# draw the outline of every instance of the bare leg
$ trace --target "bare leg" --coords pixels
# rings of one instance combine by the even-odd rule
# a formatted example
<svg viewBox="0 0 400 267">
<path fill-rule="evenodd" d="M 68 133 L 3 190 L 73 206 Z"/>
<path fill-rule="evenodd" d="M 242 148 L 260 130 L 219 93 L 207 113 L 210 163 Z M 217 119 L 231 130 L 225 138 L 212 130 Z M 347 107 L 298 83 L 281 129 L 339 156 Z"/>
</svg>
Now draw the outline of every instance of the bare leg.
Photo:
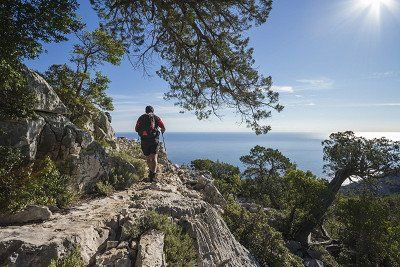
<svg viewBox="0 0 400 267">
<path fill-rule="evenodd" d="M 148 157 L 150 158 L 150 162 L 151 162 L 149 166 L 150 171 L 153 171 L 151 172 L 156 173 L 157 171 L 157 154 L 152 154 Z"/>
<path fill-rule="evenodd" d="M 152 160 L 151 155 L 147 156 L 146 155 L 146 159 L 147 165 L 150 171 L 152 171 Z"/>
</svg>

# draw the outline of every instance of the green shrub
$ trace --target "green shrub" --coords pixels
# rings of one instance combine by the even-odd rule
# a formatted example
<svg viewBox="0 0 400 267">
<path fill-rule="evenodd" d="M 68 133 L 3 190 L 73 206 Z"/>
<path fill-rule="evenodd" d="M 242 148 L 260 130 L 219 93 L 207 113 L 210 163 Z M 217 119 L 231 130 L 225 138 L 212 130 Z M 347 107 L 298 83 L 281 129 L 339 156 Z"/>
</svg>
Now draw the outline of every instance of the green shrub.
<svg viewBox="0 0 400 267">
<path fill-rule="evenodd" d="M 63 258 L 58 260 L 55 260 L 53 259 L 50 264 L 49 267 L 81 267 L 85 266 L 80 252 L 80 248 L 78 245 L 70 254 Z"/>
<path fill-rule="evenodd" d="M 135 167 L 135 173 L 139 178 L 139 180 L 144 178 L 146 175 L 147 169 L 147 165 L 145 161 L 143 159 L 137 158 L 131 155 L 125 151 L 119 151 L 113 150 L 111 153 L 112 156 L 117 157 L 122 160 L 127 162 L 131 164 Z"/>
<path fill-rule="evenodd" d="M 107 196 L 111 195 L 114 190 L 113 186 L 108 183 L 107 181 L 103 182 L 104 181 L 100 181 L 96 183 L 96 185 L 95 189 L 96 193 L 100 195 L 101 196 Z"/>
<path fill-rule="evenodd" d="M 285 245 L 280 233 L 272 228 L 268 223 L 269 218 L 262 210 L 252 213 L 242 208 L 233 198 L 228 198 L 228 205 L 225 206 L 224 219 L 231 231 L 239 242 L 247 248 L 257 259 L 262 266 L 303 266 L 301 259 L 289 252 Z"/>
<path fill-rule="evenodd" d="M 224 196 L 232 195 L 237 196 L 241 190 L 242 182 L 240 175 L 240 171 L 238 167 L 225 163 L 217 161 L 215 162 L 208 159 L 196 159 L 191 162 L 191 167 L 196 170 L 209 171 L 214 179 L 215 179 L 214 183 L 217 188 Z"/>
<path fill-rule="evenodd" d="M 397 200 L 392 197 L 378 197 L 366 194 L 354 197 L 342 198 L 336 207 L 335 218 L 340 222 L 339 239 L 344 244 L 344 250 L 340 258 L 340 262 L 346 265 L 369 266 L 400 266 L 400 258 L 399 254 L 400 242 L 400 213 L 399 211 L 400 197 L 397 197 Z"/>
<path fill-rule="evenodd" d="M 172 221 L 168 216 L 160 214 L 151 210 L 143 216 L 134 229 L 130 229 L 132 237 L 137 238 L 143 233 L 153 229 L 161 231 L 165 234 L 164 243 L 164 251 L 167 263 L 170 266 L 195 266 L 196 262 L 197 256 L 193 240 L 187 233 L 185 233 L 182 227 Z"/>
<path fill-rule="evenodd" d="M 54 163 L 48 157 L 43 160 L 37 161 L 33 163 L 28 163 L 23 157 L 19 149 L 8 147 L 0 147 L 0 199 L 0 211 L 5 212 L 14 212 L 23 209 L 29 204 L 48 205 L 55 205 L 61 208 L 68 206 L 74 199 L 74 195 L 70 189 L 69 184 L 69 177 L 60 174 Z"/>
</svg>

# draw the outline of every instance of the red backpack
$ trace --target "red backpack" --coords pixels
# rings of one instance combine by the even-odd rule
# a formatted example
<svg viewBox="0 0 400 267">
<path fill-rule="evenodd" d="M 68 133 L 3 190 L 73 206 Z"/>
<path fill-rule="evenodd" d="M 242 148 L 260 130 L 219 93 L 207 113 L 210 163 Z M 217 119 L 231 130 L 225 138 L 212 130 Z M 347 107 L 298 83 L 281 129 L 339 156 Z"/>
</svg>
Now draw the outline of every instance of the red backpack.
<svg viewBox="0 0 400 267">
<path fill-rule="evenodd" d="M 139 136 L 144 139 L 153 139 L 158 138 L 158 137 L 160 133 L 158 130 L 158 117 L 151 113 L 149 114 L 143 114 L 139 119 L 140 123 L 138 131 Z"/>
</svg>

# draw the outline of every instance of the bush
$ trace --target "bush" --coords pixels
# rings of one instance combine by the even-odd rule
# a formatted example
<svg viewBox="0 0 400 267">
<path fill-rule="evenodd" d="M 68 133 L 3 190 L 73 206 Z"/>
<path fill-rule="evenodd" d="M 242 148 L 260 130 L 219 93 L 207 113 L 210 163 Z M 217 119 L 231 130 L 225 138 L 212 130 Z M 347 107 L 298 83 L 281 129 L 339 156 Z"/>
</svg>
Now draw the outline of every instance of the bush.
<svg viewBox="0 0 400 267">
<path fill-rule="evenodd" d="M 339 235 L 339 240 L 344 244 L 344 250 L 340 258 L 340 262 L 347 265 L 368 266 L 400 266 L 400 258 L 399 254 L 400 242 L 400 213 L 398 207 L 400 203 L 400 197 L 378 197 L 366 194 L 348 198 L 342 198 L 336 207 L 335 215 L 340 224 Z"/>
<path fill-rule="evenodd" d="M 113 150 L 111 153 L 112 156 L 117 157 L 131 164 L 135 167 L 136 171 L 136 175 L 141 179 L 145 177 L 147 170 L 147 166 L 146 162 L 142 159 L 138 158 L 136 158 L 133 156 L 124 151 L 117 151 Z"/>
<path fill-rule="evenodd" d="M 140 220 L 136 228 L 130 230 L 132 237 L 137 238 L 143 233 L 153 229 L 161 231 L 165 234 L 164 243 L 164 252 L 168 266 L 195 266 L 196 262 L 197 256 L 193 240 L 187 233 L 185 233 L 182 227 L 172 221 L 168 216 L 157 213 L 153 211 L 149 211 Z"/>
<path fill-rule="evenodd" d="M 19 149 L 8 147 L 0 147 L 0 193 L 0 212 L 14 212 L 23 209 L 29 204 L 48 205 L 55 205 L 61 208 L 65 207 L 71 203 L 74 199 L 74 195 L 70 189 L 69 184 L 69 177 L 60 174 L 54 163 L 47 157 L 44 159 L 33 163 L 29 163 L 23 158 Z"/>
<path fill-rule="evenodd" d="M 215 179 L 214 184 L 223 195 L 226 196 L 230 195 L 237 196 L 240 191 L 241 191 L 241 187 L 242 183 L 240 175 L 240 171 L 238 167 L 225 163 L 217 161 L 215 162 L 208 159 L 196 159 L 191 162 L 191 167 L 197 170 L 205 171 L 209 171 L 214 179 Z"/>
<path fill-rule="evenodd" d="M 100 195 L 101 196 L 107 196 L 111 195 L 114 190 L 113 186 L 108 183 L 107 181 L 103 182 L 104 181 L 100 181 L 96 183 L 96 188 L 95 186 L 96 193 Z"/>
<path fill-rule="evenodd" d="M 85 266 L 85 265 L 81 256 L 80 249 L 80 248 L 78 245 L 70 254 L 63 258 L 58 260 L 55 260 L 53 259 L 50 264 L 49 267 L 81 267 Z"/>
<path fill-rule="evenodd" d="M 281 234 L 268 225 L 268 216 L 261 210 L 254 213 L 249 212 L 241 207 L 233 198 L 228 198 L 228 205 L 225 206 L 224 219 L 231 231 L 239 242 L 249 250 L 257 259 L 262 266 L 303 266 L 301 259 L 289 252 L 284 243 Z"/>
</svg>

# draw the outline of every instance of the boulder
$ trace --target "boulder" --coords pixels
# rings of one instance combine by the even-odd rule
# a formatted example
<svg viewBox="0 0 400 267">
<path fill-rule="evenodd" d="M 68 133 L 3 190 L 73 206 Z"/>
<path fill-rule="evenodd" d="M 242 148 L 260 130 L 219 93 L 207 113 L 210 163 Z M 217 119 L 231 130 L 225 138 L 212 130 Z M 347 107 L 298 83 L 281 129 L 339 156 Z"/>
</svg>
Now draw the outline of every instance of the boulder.
<svg viewBox="0 0 400 267">
<path fill-rule="evenodd" d="M 10 213 L 0 214 L 0 225 L 4 225 L 21 224 L 25 223 L 32 222 L 44 221 L 50 219 L 52 213 L 49 209 L 48 207 L 44 206 L 30 205 L 23 210 L 15 213 Z"/>
<path fill-rule="evenodd" d="M 28 158 L 28 159 L 32 160 L 36 157 L 37 149 L 38 144 L 40 135 L 46 123 L 44 119 L 40 117 L 36 119 L 32 120 L 25 119 L 17 121 L 0 121 L 0 146 L 9 146 L 21 149 L 22 154 Z"/>
<path fill-rule="evenodd" d="M 129 252 L 127 248 L 112 248 L 112 249 L 103 254 L 96 257 L 96 266 L 101 267 L 131 267 L 132 265 Z"/>
<path fill-rule="evenodd" d="M 68 114 L 69 112 L 66 106 L 62 102 L 51 86 L 43 79 L 40 75 L 26 67 L 24 67 L 23 72 L 27 80 L 27 89 L 33 91 L 38 101 L 34 109 L 37 111 L 41 111 L 46 112 L 60 114 Z"/>
<path fill-rule="evenodd" d="M 164 233 L 156 230 L 152 230 L 140 236 L 140 241 L 139 243 L 137 256 L 135 266 L 138 267 L 157 267 L 166 266 L 165 261 L 165 257 L 163 252 L 164 242 Z"/>
<path fill-rule="evenodd" d="M 115 138 L 115 133 L 111 125 L 111 120 L 109 116 L 105 113 L 100 111 L 93 119 L 93 126 L 94 130 L 93 133 L 96 140 L 105 140 L 114 148 L 118 147 L 117 146 L 116 137 Z"/>
<path fill-rule="evenodd" d="M 82 149 L 86 148 L 94 141 L 90 134 L 82 130 L 69 121 L 66 117 L 59 115 L 39 113 L 46 123 L 41 132 L 40 135 L 37 151 L 39 158 L 45 155 L 49 155 L 56 160 L 63 160 L 69 158 L 69 156 L 73 156 L 78 157 Z"/>
<path fill-rule="evenodd" d="M 89 146 L 80 153 L 78 158 L 73 159 L 72 164 L 73 168 L 70 173 L 71 176 L 74 177 L 74 183 L 80 192 L 84 191 L 88 192 L 92 192 L 96 183 L 109 175 L 111 171 L 111 167 L 109 163 L 109 158 L 107 153 L 103 147 L 97 142 L 92 142 Z"/>
</svg>

